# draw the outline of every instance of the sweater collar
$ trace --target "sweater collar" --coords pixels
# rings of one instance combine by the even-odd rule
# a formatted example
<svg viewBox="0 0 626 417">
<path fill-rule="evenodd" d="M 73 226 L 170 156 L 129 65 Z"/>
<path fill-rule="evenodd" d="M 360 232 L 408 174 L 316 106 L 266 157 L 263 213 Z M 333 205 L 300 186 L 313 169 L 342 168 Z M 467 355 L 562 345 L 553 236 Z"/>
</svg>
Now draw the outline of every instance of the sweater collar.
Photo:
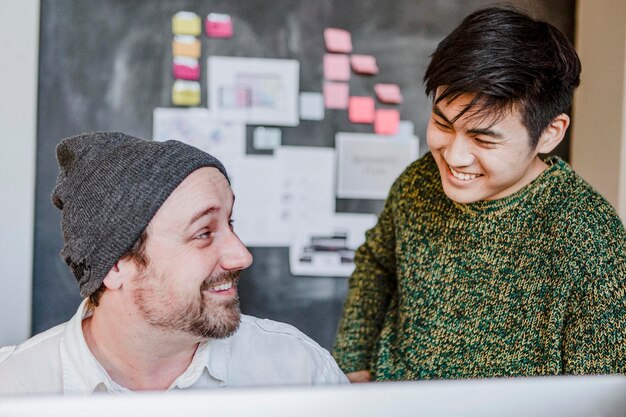
<svg viewBox="0 0 626 417">
<path fill-rule="evenodd" d="M 538 193 L 551 184 L 553 178 L 559 175 L 559 172 L 564 173 L 572 170 L 567 163 L 556 155 L 548 157 L 544 162 L 549 166 L 540 175 L 524 187 L 508 196 L 495 200 L 487 200 L 464 204 L 452 201 L 453 205 L 461 211 L 472 214 L 491 213 L 499 213 L 507 211 L 516 206 L 521 202 Z"/>
</svg>

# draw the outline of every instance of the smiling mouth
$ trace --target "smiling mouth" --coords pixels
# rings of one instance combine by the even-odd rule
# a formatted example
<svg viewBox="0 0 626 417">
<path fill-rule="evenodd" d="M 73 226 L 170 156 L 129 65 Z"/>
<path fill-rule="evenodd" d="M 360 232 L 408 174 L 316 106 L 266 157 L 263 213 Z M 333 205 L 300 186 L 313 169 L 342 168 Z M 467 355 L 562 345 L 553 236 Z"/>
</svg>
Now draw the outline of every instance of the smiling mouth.
<svg viewBox="0 0 626 417">
<path fill-rule="evenodd" d="M 236 288 L 239 277 L 239 271 L 233 272 L 226 272 L 208 279 L 201 285 L 201 290 L 215 293 L 226 292 L 232 289 L 232 288 Z"/>
<path fill-rule="evenodd" d="M 233 287 L 233 283 L 234 282 L 230 281 L 228 282 L 214 285 L 206 288 L 207 291 L 215 292 L 219 292 L 226 291 Z"/>
<path fill-rule="evenodd" d="M 457 179 L 461 181 L 470 181 L 482 176 L 482 174 L 472 174 L 459 172 L 455 170 L 450 166 L 448 164 L 448 167 L 453 176 Z"/>
</svg>

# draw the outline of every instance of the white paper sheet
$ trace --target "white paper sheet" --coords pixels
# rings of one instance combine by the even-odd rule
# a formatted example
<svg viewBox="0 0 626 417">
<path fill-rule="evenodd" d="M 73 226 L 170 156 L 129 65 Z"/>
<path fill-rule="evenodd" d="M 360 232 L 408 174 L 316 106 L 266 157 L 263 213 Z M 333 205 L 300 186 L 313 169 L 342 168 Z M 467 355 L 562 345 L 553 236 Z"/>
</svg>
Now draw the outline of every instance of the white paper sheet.
<svg viewBox="0 0 626 417">
<path fill-rule="evenodd" d="M 236 199 L 233 217 L 235 230 L 244 243 L 251 247 L 288 247 L 293 239 L 298 235 L 321 230 L 326 231 L 331 229 L 335 207 L 334 187 L 335 177 L 335 151 L 331 148 L 307 147 L 280 147 L 275 150 L 274 156 L 264 156 L 250 155 L 243 159 L 231 176 Z"/>
<path fill-rule="evenodd" d="M 398 127 L 398 133 L 391 138 L 405 139 L 409 139 L 415 136 L 414 127 L 414 123 L 411 121 L 400 120 Z M 419 155 L 419 148 L 418 153 Z M 419 139 L 418 142 L 419 145 Z"/>
<path fill-rule="evenodd" d="M 300 92 L 300 118 L 303 120 L 313 120 L 318 121 L 324 119 L 325 112 L 324 105 L 324 99 L 322 93 L 310 92 Z"/>
<path fill-rule="evenodd" d="M 293 275 L 320 276 L 349 276 L 353 271 L 355 267 L 353 260 L 354 252 L 365 240 L 365 232 L 376 224 L 377 216 L 372 214 L 336 213 L 333 217 L 333 227 L 325 231 L 320 229 L 315 233 L 300 233 L 292 242 L 289 253 L 290 263 L 290 270 Z"/>
<path fill-rule="evenodd" d="M 299 122 L 298 104 L 299 80 L 299 62 L 295 60 L 288 60 L 232 57 L 210 56 L 208 60 L 208 97 L 209 108 L 216 117 L 223 120 L 238 120 L 250 124 L 289 126 L 297 126 Z"/>
<path fill-rule="evenodd" d="M 336 145 L 338 162 L 337 185 L 337 196 L 341 198 L 374 199 L 385 199 L 393 182 L 406 167 L 418 157 L 418 142 L 416 137 L 406 139 L 370 134 L 338 132 L 336 136 Z"/>
<path fill-rule="evenodd" d="M 259 126 L 253 130 L 253 148 L 260 150 L 271 150 L 275 149 L 281 145 L 282 139 L 282 133 L 280 128 Z"/>
<path fill-rule="evenodd" d="M 251 247 L 274 247 L 289 246 L 289 241 L 287 225 L 281 218 L 282 213 L 281 208 L 280 169 L 273 156 L 265 156 L 249 155 L 240 162 L 231 174 L 233 191 L 236 197 L 233 211 L 234 229 L 244 244 Z"/>
<path fill-rule="evenodd" d="M 234 169 L 236 164 L 245 156 L 246 129 L 244 124 L 237 122 L 230 122 L 215 120 L 207 109 L 195 108 L 184 109 L 176 108 L 155 108 L 153 114 L 153 139 L 160 141 L 174 139 L 194 146 L 214 156 L 224 164 L 228 172 Z"/>
<path fill-rule="evenodd" d="M 327 230 L 332 224 L 333 215 L 335 211 L 335 198 L 334 191 L 336 159 L 335 150 L 331 148 L 295 146 L 277 148 L 274 153 L 281 175 L 281 220 L 287 225 L 290 239 L 304 231 Z"/>
</svg>

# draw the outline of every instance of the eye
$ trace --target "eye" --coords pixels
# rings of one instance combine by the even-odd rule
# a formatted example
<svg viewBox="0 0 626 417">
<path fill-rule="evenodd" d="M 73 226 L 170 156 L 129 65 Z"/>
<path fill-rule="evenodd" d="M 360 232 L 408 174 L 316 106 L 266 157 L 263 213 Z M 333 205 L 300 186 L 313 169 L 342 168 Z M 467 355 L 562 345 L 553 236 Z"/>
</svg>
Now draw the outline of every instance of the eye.
<svg viewBox="0 0 626 417">
<path fill-rule="evenodd" d="M 452 130 L 450 126 L 446 124 L 444 124 L 440 122 L 435 119 L 433 119 L 434 122 L 437 127 L 441 130 L 448 132 Z"/>
<path fill-rule="evenodd" d="M 474 140 L 478 145 L 487 148 L 494 148 L 496 147 L 496 143 L 484 140 L 480 138 L 476 137 L 475 136 Z"/>
<path fill-rule="evenodd" d="M 204 231 L 194 236 L 194 239 L 206 239 L 210 238 L 211 234 L 211 232 L 209 231 Z"/>
</svg>

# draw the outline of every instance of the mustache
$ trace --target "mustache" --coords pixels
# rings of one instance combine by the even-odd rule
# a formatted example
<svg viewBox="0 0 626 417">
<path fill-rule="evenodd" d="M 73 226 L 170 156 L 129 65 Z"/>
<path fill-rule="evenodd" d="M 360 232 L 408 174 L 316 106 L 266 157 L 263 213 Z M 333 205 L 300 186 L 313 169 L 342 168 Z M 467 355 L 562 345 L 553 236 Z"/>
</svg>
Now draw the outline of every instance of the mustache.
<svg viewBox="0 0 626 417">
<path fill-rule="evenodd" d="M 234 286 L 236 287 L 240 278 L 240 271 L 230 271 L 224 272 L 207 278 L 203 283 L 200 290 L 206 290 L 211 287 L 217 284 L 232 281 Z"/>
</svg>

